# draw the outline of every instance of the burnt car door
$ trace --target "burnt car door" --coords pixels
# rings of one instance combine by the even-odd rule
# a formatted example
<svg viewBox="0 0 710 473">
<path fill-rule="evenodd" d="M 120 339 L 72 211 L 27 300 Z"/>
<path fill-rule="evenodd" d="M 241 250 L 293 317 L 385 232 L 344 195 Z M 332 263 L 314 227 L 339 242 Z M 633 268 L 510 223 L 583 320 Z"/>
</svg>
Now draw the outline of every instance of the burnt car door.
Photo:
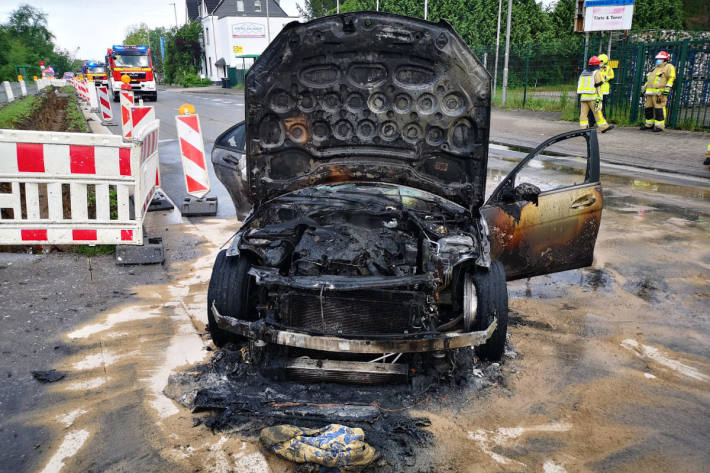
<svg viewBox="0 0 710 473">
<path fill-rule="evenodd" d="M 489 227 L 492 259 L 501 261 L 505 268 L 507 281 L 588 266 L 592 264 L 594 248 L 600 224 L 603 199 L 599 168 L 599 154 L 596 129 L 572 131 L 558 135 L 544 142 L 524 158 L 501 182 L 481 209 Z M 564 164 L 552 152 L 544 153 L 548 148 L 564 140 L 586 140 L 587 158 L 565 159 Z"/>
<path fill-rule="evenodd" d="M 232 199 L 239 220 L 243 221 L 251 207 L 246 192 L 247 188 L 245 146 L 246 135 L 245 130 L 245 122 L 241 122 L 224 131 L 215 141 L 211 156 L 215 173 L 220 181 L 224 184 Z"/>
</svg>

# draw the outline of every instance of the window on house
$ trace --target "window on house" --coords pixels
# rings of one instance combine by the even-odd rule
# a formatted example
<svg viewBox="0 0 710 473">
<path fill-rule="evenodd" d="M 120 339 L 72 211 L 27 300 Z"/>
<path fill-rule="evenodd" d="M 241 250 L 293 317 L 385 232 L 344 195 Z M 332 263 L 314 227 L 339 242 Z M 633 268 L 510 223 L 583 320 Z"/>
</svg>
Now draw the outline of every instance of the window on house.
<svg viewBox="0 0 710 473">
<path fill-rule="evenodd" d="M 244 1 L 242 0 L 238 0 L 236 1 L 237 11 L 240 12 L 244 12 Z"/>
<path fill-rule="evenodd" d="M 261 0 L 254 0 L 254 8 L 255 12 L 260 12 L 262 11 Z"/>
</svg>

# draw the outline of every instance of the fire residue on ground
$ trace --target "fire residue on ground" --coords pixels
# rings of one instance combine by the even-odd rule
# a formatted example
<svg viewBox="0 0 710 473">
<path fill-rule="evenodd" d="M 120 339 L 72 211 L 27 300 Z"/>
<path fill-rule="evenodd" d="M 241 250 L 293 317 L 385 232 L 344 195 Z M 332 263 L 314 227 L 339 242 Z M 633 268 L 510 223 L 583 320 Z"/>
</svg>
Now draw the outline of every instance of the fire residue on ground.
<svg viewBox="0 0 710 473">
<path fill-rule="evenodd" d="M 435 407 L 459 407 L 488 387 L 501 384 L 504 374 L 499 363 L 474 364 L 475 356 L 472 349 L 462 349 L 450 352 L 447 364 L 451 369 L 445 372 L 431 364 L 404 385 L 389 384 L 370 386 L 329 383 L 303 383 L 298 380 L 285 379 L 286 352 L 278 348 L 269 352 L 258 366 L 249 361 L 248 347 L 230 344 L 214 354 L 208 361 L 171 376 L 163 393 L 194 412 L 196 425 L 201 423 L 215 432 L 232 433 L 256 441 L 262 428 L 282 424 L 291 424 L 309 428 L 318 428 L 330 424 L 340 424 L 364 429 L 366 441 L 376 449 L 380 458 L 362 470 L 371 472 L 432 471 L 435 465 L 428 449 L 433 446 L 434 438 L 427 428 L 431 423 L 428 418 L 412 413 Z M 313 465 L 301 465 L 297 471 L 312 471 Z M 508 356 L 515 357 L 513 350 L 508 350 Z"/>
</svg>

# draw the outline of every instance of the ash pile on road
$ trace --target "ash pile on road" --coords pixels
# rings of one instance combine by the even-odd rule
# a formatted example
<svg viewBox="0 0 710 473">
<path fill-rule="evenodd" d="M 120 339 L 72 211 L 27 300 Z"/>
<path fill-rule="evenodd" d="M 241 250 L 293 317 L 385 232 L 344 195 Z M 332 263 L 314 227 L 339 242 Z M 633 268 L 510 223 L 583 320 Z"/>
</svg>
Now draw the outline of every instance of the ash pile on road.
<svg viewBox="0 0 710 473">
<path fill-rule="evenodd" d="M 319 428 L 331 423 L 363 428 L 365 440 L 377 450 L 380 458 L 361 471 L 368 472 L 427 472 L 434 471 L 427 449 L 433 442 L 433 436 L 425 428 L 430 425 L 428 418 L 409 416 L 410 410 L 444 405 L 449 408 L 465 405 L 479 391 L 502 381 L 500 364 L 474 364 L 473 349 L 464 349 L 454 352 L 454 368 L 444 373 L 432 367 L 413 377 L 409 385 L 356 386 L 328 383 L 306 384 L 284 378 L 286 357 L 278 348 L 266 354 L 258 367 L 248 360 L 247 348 L 229 345 L 214 354 L 208 362 L 171 376 L 163 393 L 194 412 L 204 412 L 205 416 L 195 417 L 196 425 L 203 423 L 212 430 L 235 433 L 257 439 L 262 428 L 282 424 L 291 424 L 309 428 Z M 314 471 L 311 465 L 299 465 L 299 472 Z"/>
</svg>

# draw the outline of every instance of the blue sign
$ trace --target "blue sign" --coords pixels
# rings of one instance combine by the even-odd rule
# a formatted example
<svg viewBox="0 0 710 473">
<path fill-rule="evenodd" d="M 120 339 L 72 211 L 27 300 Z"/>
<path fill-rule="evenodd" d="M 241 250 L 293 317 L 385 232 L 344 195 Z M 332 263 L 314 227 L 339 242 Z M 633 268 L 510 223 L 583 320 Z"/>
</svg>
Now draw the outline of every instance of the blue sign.
<svg viewBox="0 0 710 473">
<path fill-rule="evenodd" d="M 164 37 L 161 36 L 160 39 L 161 56 L 161 60 L 162 58 L 164 61 L 165 55 L 165 41 Z"/>
</svg>

